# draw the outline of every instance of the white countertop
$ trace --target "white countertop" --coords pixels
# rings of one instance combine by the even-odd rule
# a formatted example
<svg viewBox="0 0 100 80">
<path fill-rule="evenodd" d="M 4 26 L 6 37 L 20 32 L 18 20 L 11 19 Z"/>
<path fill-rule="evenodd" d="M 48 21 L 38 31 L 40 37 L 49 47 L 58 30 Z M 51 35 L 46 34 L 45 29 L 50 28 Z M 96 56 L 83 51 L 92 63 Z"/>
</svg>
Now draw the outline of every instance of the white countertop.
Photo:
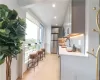
<svg viewBox="0 0 100 80">
<path fill-rule="evenodd" d="M 88 56 L 84 54 L 85 53 L 75 52 L 67 52 L 66 48 L 61 48 L 63 47 L 59 46 L 59 55 L 62 55 L 60 56 L 64 55 L 67 56 L 65 55 L 77 56 L 86 56 L 84 57 Z"/>
</svg>

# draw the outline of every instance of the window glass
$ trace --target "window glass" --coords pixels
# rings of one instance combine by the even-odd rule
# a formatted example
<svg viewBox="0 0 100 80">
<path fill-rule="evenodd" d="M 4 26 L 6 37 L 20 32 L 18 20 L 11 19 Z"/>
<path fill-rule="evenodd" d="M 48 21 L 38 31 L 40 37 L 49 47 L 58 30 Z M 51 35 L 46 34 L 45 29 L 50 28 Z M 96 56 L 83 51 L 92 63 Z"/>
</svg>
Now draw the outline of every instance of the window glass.
<svg viewBox="0 0 100 80">
<path fill-rule="evenodd" d="M 26 23 L 27 27 L 26 30 L 25 43 L 25 62 L 29 61 L 28 60 L 28 58 L 29 54 L 30 54 L 42 48 L 43 46 L 43 39 L 44 37 L 43 32 L 44 34 L 43 30 L 43 26 L 41 25 L 42 24 L 38 25 L 28 19 L 26 19 Z"/>
<path fill-rule="evenodd" d="M 43 46 L 43 41 L 44 37 L 43 32 L 44 34 L 43 30 L 44 32 L 43 27 L 44 26 L 40 25 L 40 48 L 44 47 Z"/>
<path fill-rule="evenodd" d="M 38 26 L 34 23 L 27 19 L 26 18 L 26 23 L 27 27 L 26 30 L 25 43 L 25 61 L 28 60 L 29 53 L 30 55 L 32 52 L 37 50 L 37 45 L 38 31 Z"/>
</svg>

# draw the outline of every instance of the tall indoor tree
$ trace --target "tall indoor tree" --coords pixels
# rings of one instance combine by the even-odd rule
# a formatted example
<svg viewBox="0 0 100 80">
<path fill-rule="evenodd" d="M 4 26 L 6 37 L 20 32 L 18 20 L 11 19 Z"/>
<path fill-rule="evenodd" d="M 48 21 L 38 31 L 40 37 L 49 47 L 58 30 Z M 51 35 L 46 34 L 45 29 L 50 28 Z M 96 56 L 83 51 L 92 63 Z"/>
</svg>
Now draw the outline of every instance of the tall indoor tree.
<svg viewBox="0 0 100 80">
<path fill-rule="evenodd" d="M 11 66 L 12 58 L 16 56 L 17 56 L 17 54 L 21 53 L 22 48 L 21 50 L 21 48 L 22 44 L 25 39 L 25 33 L 26 25 L 24 20 L 19 17 L 18 18 L 18 13 L 14 10 L 9 9 L 6 5 L 2 4 L 0 4 L 0 65 L 4 63 L 5 61 L 6 63 L 6 80 L 11 80 Z"/>
</svg>

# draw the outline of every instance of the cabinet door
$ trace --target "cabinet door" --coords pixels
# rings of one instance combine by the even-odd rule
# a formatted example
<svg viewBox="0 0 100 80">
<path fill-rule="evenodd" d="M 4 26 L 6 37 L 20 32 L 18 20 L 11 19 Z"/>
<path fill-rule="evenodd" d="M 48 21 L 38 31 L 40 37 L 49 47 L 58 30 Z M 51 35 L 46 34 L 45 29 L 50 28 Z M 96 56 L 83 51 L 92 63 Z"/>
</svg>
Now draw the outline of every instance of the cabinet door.
<svg viewBox="0 0 100 80">
<path fill-rule="evenodd" d="M 65 27 L 65 36 L 69 35 L 70 33 L 71 35 L 71 27 Z"/>
<path fill-rule="evenodd" d="M 58 34 L 51 34 L 51 40 L 58 40 Z"/>
<path fill-rule="evenodd" d="M 58 52 L 58 41 L 51 41 L 51 53 L 57 54 Z"/>
<path fill-rule="evenodd" d="M 65 36 L 66 36 L 72 32 L 72 0 L 70 0 L 69 3 L 69 4 L 65 18 L 64 24 L 63 27 L 64 25 Z"/>
<path fill-rule="evenodd" d="M 72 0 L 72 33 L 85 33 L 85 0 Z"/>
</svg>

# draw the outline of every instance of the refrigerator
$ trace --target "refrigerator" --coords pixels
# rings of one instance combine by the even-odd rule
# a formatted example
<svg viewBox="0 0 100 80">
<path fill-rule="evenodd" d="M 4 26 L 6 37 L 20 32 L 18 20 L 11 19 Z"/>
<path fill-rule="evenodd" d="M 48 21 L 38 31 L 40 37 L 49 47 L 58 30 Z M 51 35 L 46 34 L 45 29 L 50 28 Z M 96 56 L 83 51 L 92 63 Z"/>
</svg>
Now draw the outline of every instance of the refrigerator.
<svg viewBox="0 0 100 80">
<path fill-rule="evenodd" d="M 54 28 L 51 28 L 51 53 L 53 54 L 57 54 L 58 52 L 58 40 L 59 32 L 59 28 L 55 27 L 57 28 L 52 27 Z"/>
</svg>

